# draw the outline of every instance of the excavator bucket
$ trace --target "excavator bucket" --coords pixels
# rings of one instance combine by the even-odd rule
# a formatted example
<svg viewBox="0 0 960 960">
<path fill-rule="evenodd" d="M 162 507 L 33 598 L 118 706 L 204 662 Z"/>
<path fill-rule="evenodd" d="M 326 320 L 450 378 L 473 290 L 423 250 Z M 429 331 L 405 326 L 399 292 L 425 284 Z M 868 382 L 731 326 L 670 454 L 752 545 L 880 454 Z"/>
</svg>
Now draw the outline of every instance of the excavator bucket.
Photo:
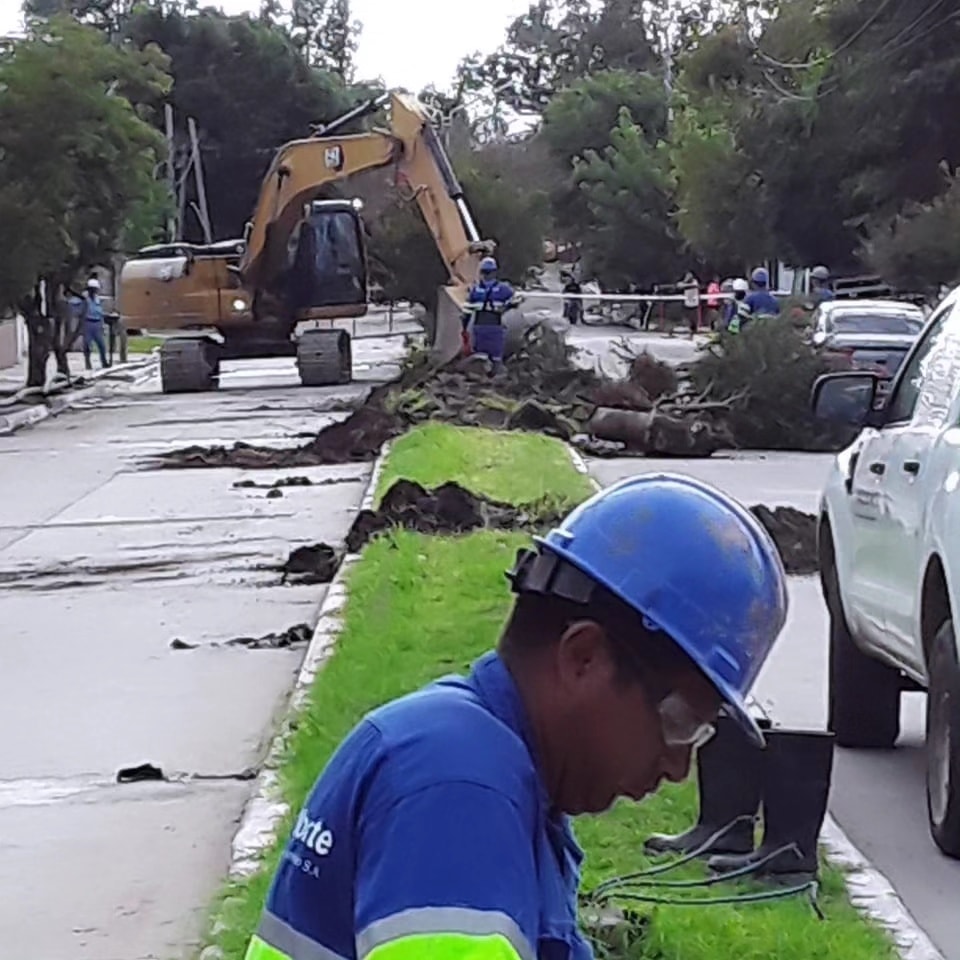
<svg viewBox="0 0 960 960">
<path fill-rule="evenodd" d="M 461 348 L 461 319 L 463 295 L 456 287 L 439 287 L 438 293 L 435 326 L 433 333 L 432 344 L 434 352 L 442 362 L 449 362 L 459 355 Z"/>
</svg>

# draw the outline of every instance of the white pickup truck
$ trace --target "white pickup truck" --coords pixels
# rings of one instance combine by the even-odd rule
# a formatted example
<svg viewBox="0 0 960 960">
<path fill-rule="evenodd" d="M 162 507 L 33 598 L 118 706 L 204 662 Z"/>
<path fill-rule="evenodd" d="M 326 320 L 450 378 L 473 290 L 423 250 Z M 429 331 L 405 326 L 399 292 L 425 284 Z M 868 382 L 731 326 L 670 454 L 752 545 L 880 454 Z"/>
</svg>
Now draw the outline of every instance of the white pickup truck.
<svg viewBox="0 0 960 960">
<path fill-rule="evenodd" d="M 847 372 L 822 376 L 813 387 L 812 405 L 817 417 L 863 428 L 854 443 L 838 455 L 821 498 L 819 534 L 820 576 L 830 617 L 829 725 L 841 746 L 861 748 L 893 748 L 900 731 L 900 695 L 903 690 L 927 690 L 927 800 L 930 830 L 938 847 L 948 856 L 960 859 L 960 660 L 954 614 L 960 614 L 960 287 L 936 307 L 887 391 L 872 372 Z"/>
</svg>

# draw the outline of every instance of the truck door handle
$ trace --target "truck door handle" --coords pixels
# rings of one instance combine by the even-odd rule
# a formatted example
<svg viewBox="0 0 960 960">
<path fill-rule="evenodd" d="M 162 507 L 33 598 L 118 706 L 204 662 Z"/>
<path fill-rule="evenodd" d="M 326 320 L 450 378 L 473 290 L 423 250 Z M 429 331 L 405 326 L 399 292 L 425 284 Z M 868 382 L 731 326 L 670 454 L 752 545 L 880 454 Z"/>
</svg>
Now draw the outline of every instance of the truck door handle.
<svg viewBox="0 0 960 960">
<path fill-rule="evenodd" d="M 869 464 L 869 471 L 874 474 L 881 475 L 885 473 L 886 465 L 880 461 L 875 461 Z"/>
<path fill-rule="evenodd" d="M 912 460 L 905 460 L 902 465 L 903 470 L 907 473 L 913 475 L 918 475 L 920 468 L 920 461 L 911 459 Z"/>
</svg>

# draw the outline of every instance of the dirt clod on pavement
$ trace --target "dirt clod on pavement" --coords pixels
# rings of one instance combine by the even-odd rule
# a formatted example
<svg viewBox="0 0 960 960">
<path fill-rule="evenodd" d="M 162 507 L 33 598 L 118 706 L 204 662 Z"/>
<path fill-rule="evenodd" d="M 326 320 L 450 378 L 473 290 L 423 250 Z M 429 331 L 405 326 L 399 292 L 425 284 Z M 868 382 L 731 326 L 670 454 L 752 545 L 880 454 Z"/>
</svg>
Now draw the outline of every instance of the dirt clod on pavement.
<svg viewBox="0 0 960 960">
<path fill-rule="evenodd" d="M 216 642 L 209 644 L 202 644 L 190 643 L 179 638 L 172 640 L 169 647 L 174 650 L 195 650 L 201 646 L 218 647 L 227 647 L 240 646 L 250 649 L 284 649 L 309 643 L 313 632 L 309 624 L 305 623 L 299 623 L 281 632 L 273 632 L 257 637 L 244 636 L 233 638 L 223 642 Z"/>
<path fill-rule="evenodd" d="M 329 583 L 333 578 L 340 564 L 342 556 L 335 548 L 324 542 L 296 548 L 291 552 L 281 568 L 282 576 L 281 583 L 293 582 L 299 584 L 308 584 Z"/>
<path fill-rule="evenodd" d="M 137 766 L 122 768 L 117 772 L 116 779 L 118 783 L 128 783 L 148 781 L 161 781 L 166 778 L 161 768 L 149 763 L 144 763 Z"/>
<path fill-rule="evenodd" d="M 815 573 L 819 570 L 817 540 L 817 518 L 812 514 L 787 506 L 780 506 L 772 508 L 762 504 L 751 506 L 751 511 L 770 534 L 780 553 L 787 574 L 807 575 Z"/>
<path fill-rule="evenodd" d="M 430 490 L 413 481 L 397 480 L 386 492 L 378 509 L 360 511 L 346 537 L 346 547 L 351 552 L 358 551 L 375 536 L 396 527 L 432 534 L 458 534 L 483 528 L 496 529 L 537 529 L 557 523 L 561 516 L 550 504 L 532 504 L 518 507 L 475 494 L 455 482 L 448 482 Z"/>
</svg>

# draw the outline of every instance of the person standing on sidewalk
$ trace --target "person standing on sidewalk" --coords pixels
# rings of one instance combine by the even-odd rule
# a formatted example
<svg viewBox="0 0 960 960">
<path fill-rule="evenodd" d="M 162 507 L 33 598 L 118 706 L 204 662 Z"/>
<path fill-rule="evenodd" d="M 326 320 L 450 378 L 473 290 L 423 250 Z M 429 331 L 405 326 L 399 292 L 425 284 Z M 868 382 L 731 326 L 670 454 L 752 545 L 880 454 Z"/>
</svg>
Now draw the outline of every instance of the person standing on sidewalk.
<svg viewBox="0 0 960 960">
<path fill-rule="evenodd" d="M 111 365 L 107 357 L 104 335 L 105 319 L 105 313 L 100 294 L 101 285 L 97 277 L 93 276 L 88 279 L 81 307 L 81 318 L 85 369 L 92 369 L 90 353 L 91 344 L 96 345 L 101 363 L 101 368 L 106 368 Z"/>
<path fill-rule="evenodd" d="M 715 330 L 719 327 L 721 301 L 720 303 L 721 284 L 719 275 L 715 274 L 707 287 L 706 314 L 707 324 L 711 330 Z"/>
<path fill-rule="evenodd" d="M 518 554 L 508 578 L 516 598 L 496 648 L 476 661 L 469 675 L 448 677 L 372 711 L 348 734 L 317 779 L 293 826 L 245 960 L 531 960 L 551 956 L 588 960 L 593 952 L 579 930 L 577 895 L 582 855 L 567 817 L 607 810 L 619 795 L 638 799 L 688 775 L 692 751 L 711 739 L 721 707 L 755 744 L 764 740 L 745 699 L 783 627 L 787 609 L 786 578 L 776 547 L 752 513 L 713 487 L 686 476 L 659 474 L 634 477 L 609 487 L 579 506 L 555 529 Z"/>
</svg>

